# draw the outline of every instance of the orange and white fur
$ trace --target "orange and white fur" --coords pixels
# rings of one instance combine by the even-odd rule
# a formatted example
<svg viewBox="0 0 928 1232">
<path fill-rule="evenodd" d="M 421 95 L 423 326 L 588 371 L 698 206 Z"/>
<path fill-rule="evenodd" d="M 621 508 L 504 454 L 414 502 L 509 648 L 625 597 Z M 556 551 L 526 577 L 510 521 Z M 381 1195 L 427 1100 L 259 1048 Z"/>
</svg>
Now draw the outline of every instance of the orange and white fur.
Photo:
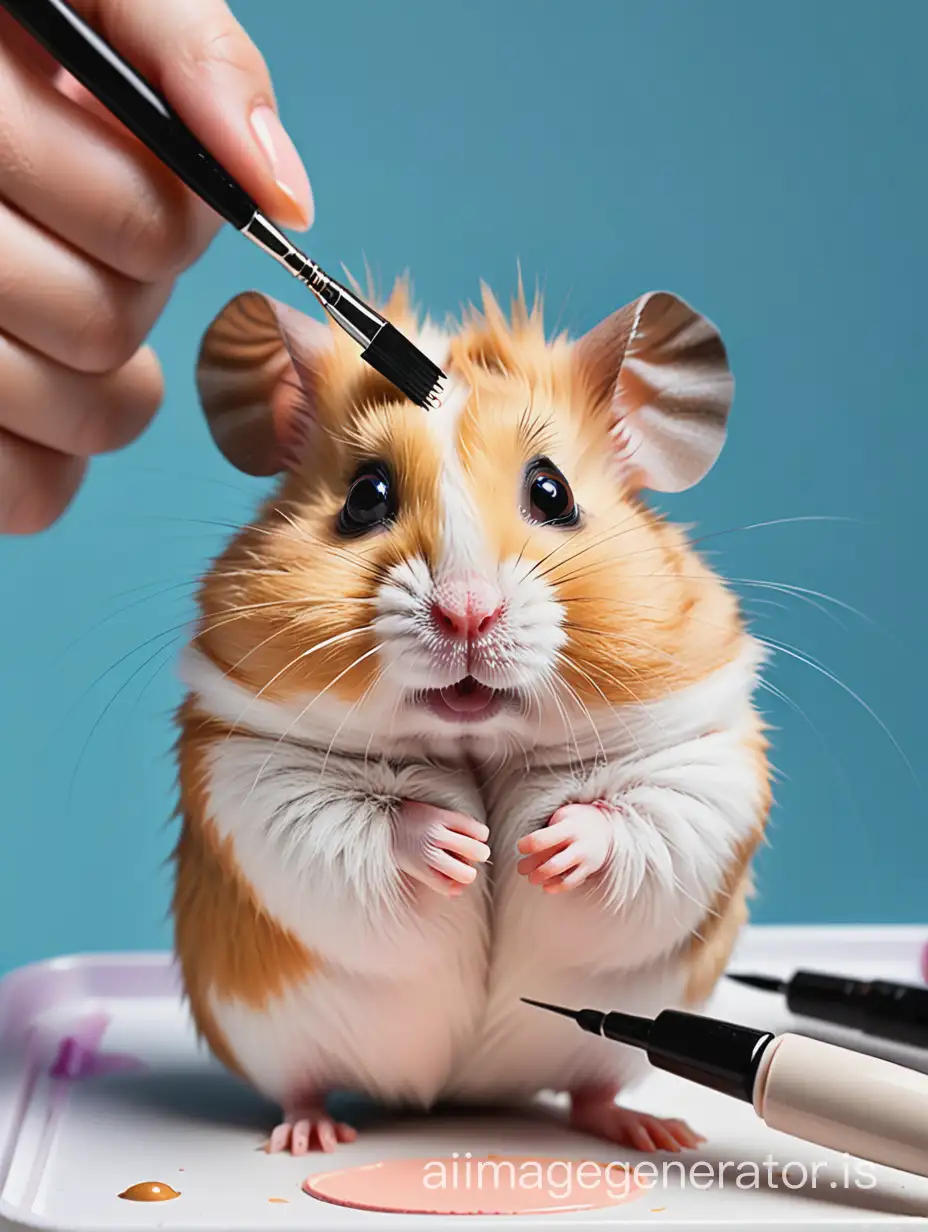
<svg viewBox="0 0 928 1232">
<path fill-rule="evenodd" d="M 770 807 L 765 737 L 751 699 L 763 655 L 741 622 L 736 600 L 672 525 L 647 510 L 641 490 L 683 490 L 708 472 L 723 443 L 733 386 L 716 327 L 672 294 L 646 294 L 578 340 L 545 338 L 538 307 L 519 297 L 508 320 L 490 294 L 452 335 L 417 321 L 400 286 L 384 312 L 450 375 L 440 408 L 426 412 L 403 400 L 336 330 L 254 292 L 235 298 L 210 326 L 201 351 L 197 384 L 211 432 L 229 460 L 250 474 L 282 474 L 277 492 L 217 559 L 200 588 L 200 627 L 182 662 L 189 694 L 180 714 L 181 835 L 177 850 L 176 943 L 195 1023 L 217 1056 L 283 1109 L 270 1150 L 331 1149 L 356 1131 L 328 1118 L 326 1094 L 347 1088 L 396 1104 L 524 1100 L 544 1089 L 569 1092 L 576 1127 L 640 1149 L 678 1149 L 700 1141 L 688 1126 L 631 1110 L 615 1099 L 643 1073 L 644 1057 L 521 1004 L 520 997 L 653 1014 L 670 1005 L 700 1006 L 719 977 L 746 912 L 751 862 Z"/>
</svg>

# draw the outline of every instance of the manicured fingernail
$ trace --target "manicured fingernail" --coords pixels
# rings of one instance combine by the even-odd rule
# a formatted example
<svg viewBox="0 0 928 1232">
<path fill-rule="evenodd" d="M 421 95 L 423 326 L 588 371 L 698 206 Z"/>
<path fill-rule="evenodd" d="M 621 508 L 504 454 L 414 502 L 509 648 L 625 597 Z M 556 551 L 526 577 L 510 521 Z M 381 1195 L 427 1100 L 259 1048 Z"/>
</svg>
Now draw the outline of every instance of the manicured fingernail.
<svg viewBox="0 0 928 1232">
<path fill-rule="evenodd" d="M 299 155 L 274 110 L 266 104 L 261 104 L 252 111 L 250 120 L 252 130 L 270 168 L 278 188 L 288 203 L 289 209 L 280 213 L 279 221 L 299 229 L 308 229 L 313 219 L 314 207 L 312 194 L 307 174 Z"/>
</svg>

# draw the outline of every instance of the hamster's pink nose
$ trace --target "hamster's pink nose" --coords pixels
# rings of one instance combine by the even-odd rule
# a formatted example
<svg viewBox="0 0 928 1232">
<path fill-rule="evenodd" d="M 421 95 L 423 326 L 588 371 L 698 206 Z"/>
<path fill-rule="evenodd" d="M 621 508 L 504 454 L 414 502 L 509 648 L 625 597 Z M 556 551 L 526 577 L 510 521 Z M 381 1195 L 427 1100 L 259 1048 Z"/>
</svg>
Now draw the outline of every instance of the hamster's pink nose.
<svg viewBox="0 0 928 1232">
<path fill-rule="evenodd" d="M 471 575 L 442 580 L 436 588 L 432 606 L 432 619 L 438 630 L 447 637 L 463 640 L 471 640 L 486 635 L 499 622 L 504 606 L 501 594 L 496 587 L 479 576 Z"/>
</svg>

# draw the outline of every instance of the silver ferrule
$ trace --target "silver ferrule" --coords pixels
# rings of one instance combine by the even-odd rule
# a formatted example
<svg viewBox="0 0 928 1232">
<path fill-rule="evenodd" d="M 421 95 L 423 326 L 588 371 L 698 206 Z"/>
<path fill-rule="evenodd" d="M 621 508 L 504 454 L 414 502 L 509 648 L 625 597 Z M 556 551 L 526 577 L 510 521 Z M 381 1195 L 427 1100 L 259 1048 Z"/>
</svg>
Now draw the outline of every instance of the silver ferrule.
<svg viewBox="0 0 928 1232">
<path fill-rule="evenodd" d="M 347 288 L 329 276 L 316 264 L 291 243 L 283 233 L 257 211 L 242 230 L 243 234 L 275 259 L 295 277 L 306 284 L 332 318 L 363 347 L 368 347 L 385 323 L 384 319 Z"/>
<path fill-rule="evenodd" d="M 321 295 L 328 278 L 318 265 L 308 258 L 288 240 L 286 236 L 257 211 L 242 230 L 243 234 L 275 259 L 297 278 L 306 283 L 315 294 Z"/>
</svg>

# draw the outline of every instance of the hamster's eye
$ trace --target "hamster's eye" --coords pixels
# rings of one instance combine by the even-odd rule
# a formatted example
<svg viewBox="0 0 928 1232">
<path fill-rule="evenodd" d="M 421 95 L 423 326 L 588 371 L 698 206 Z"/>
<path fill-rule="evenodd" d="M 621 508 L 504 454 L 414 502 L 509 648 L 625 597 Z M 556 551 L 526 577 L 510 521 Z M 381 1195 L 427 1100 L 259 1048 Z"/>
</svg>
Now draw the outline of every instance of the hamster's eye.
<svg viewBox="0 0 928 1232">
<path fill-rule="evenodd" d="M 543 525 L 574 526 L 579 522 L 579 510 L 567 481 L 557 468 L 548 459 L 542 458 L 532 463 L 526 472 L 524 505 L 527 519 Z"/>
<path fill-rule="evenodd" d="M 368 464 L 360 470 L 351 484 L 343 507 L 339 515 L 337 524 L 339 532 L 345 535 L 359 535 L 389 521 L 395 514 L 395 505 L 392 481 L 386 468 L 378 464 Z"/>
</svg>

